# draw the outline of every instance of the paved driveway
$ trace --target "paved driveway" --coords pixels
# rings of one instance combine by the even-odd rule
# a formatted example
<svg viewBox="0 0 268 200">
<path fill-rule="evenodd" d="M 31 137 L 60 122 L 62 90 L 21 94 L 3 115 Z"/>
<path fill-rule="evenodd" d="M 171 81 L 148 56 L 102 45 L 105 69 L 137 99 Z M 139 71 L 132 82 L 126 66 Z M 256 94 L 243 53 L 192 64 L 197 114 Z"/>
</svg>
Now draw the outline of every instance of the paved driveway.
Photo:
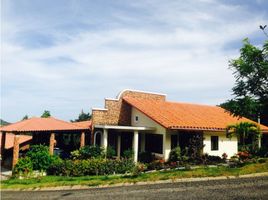
<svg viewBox="0 0 268 200">
<path fill-rule="evenodd" d="M 2 199 L 19 199 L 21 200 L 26 199 L 30 200 L 47 199 L 95 199 L 99 200 L 106 199 L 114 199 L 118 200 L 123 199 L 153 199 L 151 200 L 160 199 L 209 199 L 213 200 L 224 199 L 235 199 L 239 200 L 246 199 L 268 199 L 268 177 L 258 177 L 254 178 L 243 178 L 220 180 L 206 181 L 196 182 L 174 183 L 159 184 L 136 186 L 115 187 L 109 188 L 104 188 L 80 190 L 56 191 L 32 191 L 14 192 L 6 191 L 2 192 Z"/>
</svg>

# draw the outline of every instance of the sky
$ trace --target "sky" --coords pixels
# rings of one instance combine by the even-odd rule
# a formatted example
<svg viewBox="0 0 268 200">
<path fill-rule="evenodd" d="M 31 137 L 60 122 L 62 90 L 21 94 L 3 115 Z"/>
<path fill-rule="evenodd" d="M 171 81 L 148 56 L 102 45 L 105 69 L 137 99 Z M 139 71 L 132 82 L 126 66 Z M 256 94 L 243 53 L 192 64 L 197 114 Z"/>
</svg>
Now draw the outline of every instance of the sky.
<svg viewBox="0 0 268 200">
<path fill-rule="evenodd" d="M 231 89 L 234 85 L 234 78 L 227 61 L 238 57 L 243 39 L 247 37 L 253 45 L 261 46 L 266 38 L 258 26 L 268 24 L 268 0 L 236 0 L 232 1 L 206 0 L 98 0 L 1 0 L 1 119 L 11 122 L 21 120 L 25 115 L 32 116 L 40 116 L 44 110 L 49 110 L 53 116 L 65 120 L 69 120 L 77 118 L 82 109 L 86 112 L 91 112 L 91 107 L 103 107 L 104 98 L 115 98 L 120 91 L 127 88 L 162 93 L 166 94 L 168 100 L 213 105 L 217 105 L 231 98 Z"/>
</svg>

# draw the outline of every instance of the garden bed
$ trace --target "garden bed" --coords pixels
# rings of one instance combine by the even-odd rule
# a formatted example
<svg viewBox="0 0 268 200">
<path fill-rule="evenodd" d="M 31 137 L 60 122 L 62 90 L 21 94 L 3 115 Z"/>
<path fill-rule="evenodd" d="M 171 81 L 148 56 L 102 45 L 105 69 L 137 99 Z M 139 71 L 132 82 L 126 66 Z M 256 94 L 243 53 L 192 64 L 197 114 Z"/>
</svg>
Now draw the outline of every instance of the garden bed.
<svg viewBox="0 0 268 200">
<path fill-rule="evenodd" d="M 41 188 L 47 187 L 66 186 L 72 186 L 76 185 L 89 186 L 97 186 L 106 185 L 123 184 L 152 181 L 169 180 L 174 180 L 184 178 L 210 177 L 225 176 L 237 176 L 254 173 L 268 172 L 268 160 L 264 163 L 246 164 L 245 166 L 236 168 L 232 168 L 224 166 L 208 167 L 202 167 L 194 169 L 174 169 L 159 171 L 148 173 L 142 173 L 138 175 L 129 174 L 123 175 L 92 176 L 73 177 L 59 176 L 48 176 L 35 178 L 25 179 L 21 180 L 16 178 L 8 179 L 10 180 L 1 181 L 1 189 L 18 189 Z"/>
</svg>

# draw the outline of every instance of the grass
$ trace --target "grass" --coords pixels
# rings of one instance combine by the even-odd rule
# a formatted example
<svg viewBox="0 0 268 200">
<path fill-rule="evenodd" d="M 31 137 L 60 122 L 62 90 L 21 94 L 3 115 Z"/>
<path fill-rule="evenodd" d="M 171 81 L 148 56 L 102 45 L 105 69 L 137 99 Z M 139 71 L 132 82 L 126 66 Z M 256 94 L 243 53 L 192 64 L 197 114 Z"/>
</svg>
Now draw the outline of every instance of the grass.
<svg viewBox="0 0 268 200">
<path fill-rule="evenodd" d="M 174 180 L 182 178 L 208 177 L 225 176 L 237 176 L 247 174 L 263 172 L 268 172 L 268 160 L 264 163 L 250 164 L 239 168 L 235 168 L 223 167 L 225 166 L 210 168 L 204 167 L 196 169 L 190 170 L 180 170 L 158 171 L 150 173 L 144 173 L 137 176 L 124 175 L 118 176 L 119 175 L 99 176 L 68 177 L 54 176 L 47 176 L 38 178 L 26 179 L 12 179 L 1 181 L 1 189 L 20 189 L 39 188 L 46 187 L 67 186 L 82 185 L 86 186 L 90 186 L 111 185 L 121 183 L 133 183 L 150 181 L 169 180 Z"/>
</svg>

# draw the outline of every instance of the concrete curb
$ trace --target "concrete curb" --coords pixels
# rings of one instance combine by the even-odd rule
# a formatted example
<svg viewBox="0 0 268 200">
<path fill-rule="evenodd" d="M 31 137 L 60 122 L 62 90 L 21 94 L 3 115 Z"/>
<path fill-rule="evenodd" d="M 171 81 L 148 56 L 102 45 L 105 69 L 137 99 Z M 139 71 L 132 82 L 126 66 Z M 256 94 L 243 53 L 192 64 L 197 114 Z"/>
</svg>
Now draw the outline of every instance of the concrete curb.
<svg viewBox="0 0 268 200">
<path fill-rule="evenodd" d="M 173 179 L 157 181 L 138 182 L 134 183 L 121 183 L 110 185 L 90 186 L 83 185 L 67 186 L 46 187 L 38 188 L 17 189 L 1 189 L 1 191 L 47 191 L 68 190 L 72 190 L 89 189 L 104 188 L 108 188 L 124 186 L 131 186 L 135 185 L 139 186 L 144 185 L 161 184 L 168 183 L 191 182 L 207 181 L 218 180 L 234 179 L 245 178 L 261 177 L 268 176 L 268 172 L 262 172 L 264 173 L 259 173 L 249 174 L 237 176 L 226 176 L 210 177 L 190 178 Z"/>
</svg>

